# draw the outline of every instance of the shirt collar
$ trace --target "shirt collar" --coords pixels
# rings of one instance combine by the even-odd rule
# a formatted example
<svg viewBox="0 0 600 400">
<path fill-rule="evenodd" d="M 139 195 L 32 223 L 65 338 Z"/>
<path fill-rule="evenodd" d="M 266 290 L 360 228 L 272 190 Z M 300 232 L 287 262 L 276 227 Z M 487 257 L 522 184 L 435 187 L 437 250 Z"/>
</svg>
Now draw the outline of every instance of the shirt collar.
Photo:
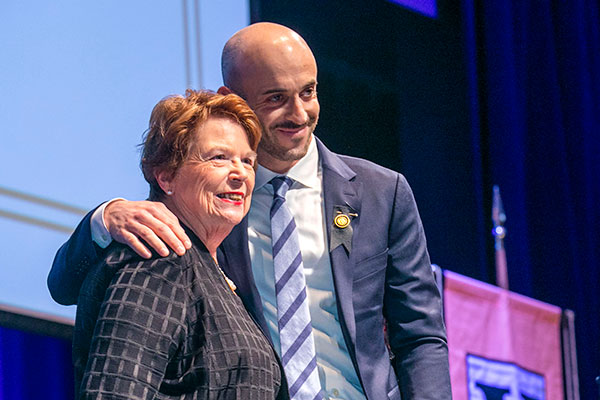
<svg viewBox="0 0 600 400">
<path fill-rule="evenodd" d="M 319 162 L 319 156 L 315 138 L 313 135 L 307 152 L 285 175 L 291 178 L 295 181 L 306 187 L 310 187 L 314 188 L 320 186 L 320 181 L 318 176 Z M 259 164 L 256 172 L 254 192 L 258 190 L 269 183 L 271 179 L 282 174 L 275 173 Z"/>
</svg>

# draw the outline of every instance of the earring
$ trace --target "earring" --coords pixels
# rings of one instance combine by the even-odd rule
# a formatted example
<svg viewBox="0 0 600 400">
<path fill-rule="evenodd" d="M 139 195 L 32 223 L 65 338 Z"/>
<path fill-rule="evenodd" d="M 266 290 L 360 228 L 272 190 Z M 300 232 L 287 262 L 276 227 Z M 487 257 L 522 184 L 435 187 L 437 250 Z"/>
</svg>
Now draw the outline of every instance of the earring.
<svg viewBox="0 0 600 400">
<path fill-rule="evenodd" d="M 173 194 L 174 193 L 170 190 L 168 190 L 167 192 L 167 196 L 168 194 L 169 196 Z"/>
</svg>

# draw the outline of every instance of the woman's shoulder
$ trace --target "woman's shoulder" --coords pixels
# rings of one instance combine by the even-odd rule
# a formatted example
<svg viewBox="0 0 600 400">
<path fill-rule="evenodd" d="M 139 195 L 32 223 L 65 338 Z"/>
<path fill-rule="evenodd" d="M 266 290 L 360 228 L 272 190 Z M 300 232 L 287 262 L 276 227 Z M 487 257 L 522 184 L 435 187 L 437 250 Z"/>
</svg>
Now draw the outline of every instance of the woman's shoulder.
<svg viewBox="0 0 600 400">
<path fill-rule="evenodd" d="M 129 247 L 119 243 L 111 244 L 107 251 L 104 258 L 101 263 L 103 268 L 108 270 L 117 275 L 122 275 L 135 276 L 137 279 L 132 282 L 141 282 L 141 279 L 149 279 L 166 281 L 173 285 L 180 283 L 187 270 L 191 270 L 191 264 L 190 259 L 193 258 L 193 248 L 187 251 L 184 256 L 179 256 L 172 251 L 165 258 L 153 251 L 151 257 L 147 259 L 140 256 Z"/>
</svg>

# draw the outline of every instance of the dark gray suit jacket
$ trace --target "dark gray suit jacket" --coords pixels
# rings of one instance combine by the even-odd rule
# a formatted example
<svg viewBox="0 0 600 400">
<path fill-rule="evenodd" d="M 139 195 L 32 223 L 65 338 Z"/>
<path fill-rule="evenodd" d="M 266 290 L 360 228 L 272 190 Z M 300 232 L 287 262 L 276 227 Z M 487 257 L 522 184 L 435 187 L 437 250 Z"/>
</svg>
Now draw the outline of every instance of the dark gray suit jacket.
<svg viewBox="0 0 600 400">
<path fill-rule="evenodd" d="M 334 154 L 317 140 L 318 150 L 323 169 L 323 186 L 330 255 L 341 326 L 349 352 L 368 399 L 451 399 L 446 339 L 440 295 L 434 281 L 422 225 L 410 187 L 402 175 L 362 159 Z M 247 218 L 237 226 L 223 243 L 220 264 L 238 285 L 238 291 L 246 306 L 268 336 L 268 329 L 263 315 L 260 297 L 254 283 L 248 250 Z M 351 224 L 351 235 L 335 226 L 333 221 L 338 210 L 354 214 Z M 392 360 L 384 339 L 384 319 L 387 323 Z"/>
</svg>

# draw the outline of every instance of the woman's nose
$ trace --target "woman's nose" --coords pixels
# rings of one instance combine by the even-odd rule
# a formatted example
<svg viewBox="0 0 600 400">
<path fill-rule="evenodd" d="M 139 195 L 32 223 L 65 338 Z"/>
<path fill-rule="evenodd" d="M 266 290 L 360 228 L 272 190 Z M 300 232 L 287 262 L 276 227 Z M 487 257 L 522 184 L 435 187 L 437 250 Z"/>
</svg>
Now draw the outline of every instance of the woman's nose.
<svg viewBox="0 0 600 400">
<path fill-rule="evenodd" d="M 243 181 L 245 181 L 248 177 L 248 171 L 245 165 L 242 161 L 238 159 L 233 159 L 232 162 L 231 177 L 236 180 Z"/>
</svg>

